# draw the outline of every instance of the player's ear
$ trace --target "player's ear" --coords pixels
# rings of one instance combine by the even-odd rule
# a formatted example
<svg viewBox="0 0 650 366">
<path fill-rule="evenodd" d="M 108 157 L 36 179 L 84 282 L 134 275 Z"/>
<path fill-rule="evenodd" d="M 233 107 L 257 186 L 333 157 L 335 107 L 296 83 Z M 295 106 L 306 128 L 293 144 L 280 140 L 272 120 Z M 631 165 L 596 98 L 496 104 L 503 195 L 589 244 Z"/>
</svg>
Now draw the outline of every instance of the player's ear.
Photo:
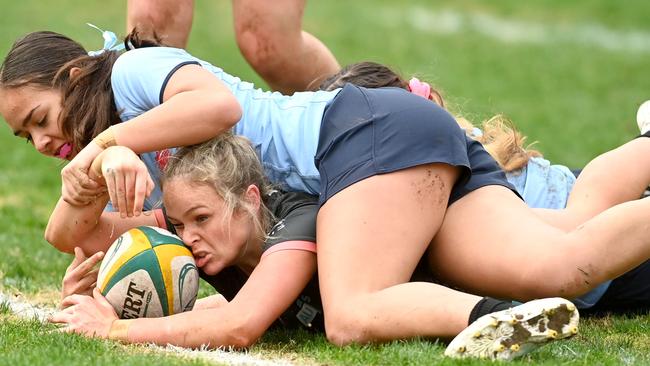
<svg viewBox="0 0 650 366">
<path fill-rule="evenodd" d="M 247 187 L 245 194 L 244 195 L 244 199 L 252 210 L 255 212 L 258 212 L 262 203 L 261 202 L 261 196 L 259 188 L 256 185 L 252 184 Z"/>
<path fill-rule="evenodd" d="M 72 67 L 69 72 L 69 75 L 70 79 L 73 79 L 79 75 L 81 71 L 81 68 L 77 67 Z"/>
</svg>

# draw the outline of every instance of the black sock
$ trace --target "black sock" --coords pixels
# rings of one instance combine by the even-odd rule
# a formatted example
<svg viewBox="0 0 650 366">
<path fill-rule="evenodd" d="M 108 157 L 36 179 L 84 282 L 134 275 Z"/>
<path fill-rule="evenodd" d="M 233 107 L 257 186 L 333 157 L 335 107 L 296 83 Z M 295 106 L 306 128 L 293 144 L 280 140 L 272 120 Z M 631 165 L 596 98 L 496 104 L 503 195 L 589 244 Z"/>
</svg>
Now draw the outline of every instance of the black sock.
<svg viewBox="0 0 650 366">
<path fill-rule="evenodd" d="M 479 318 L 485 315 L 498 311 L 505 310 L 511 308 L 515 306 L 512 302 L 508 301 L 504 301 L 488 297 L 484 297 L 476 304 L 470 313 L 468 323 L 468 325 L 471 324 Z"/>
</svg>

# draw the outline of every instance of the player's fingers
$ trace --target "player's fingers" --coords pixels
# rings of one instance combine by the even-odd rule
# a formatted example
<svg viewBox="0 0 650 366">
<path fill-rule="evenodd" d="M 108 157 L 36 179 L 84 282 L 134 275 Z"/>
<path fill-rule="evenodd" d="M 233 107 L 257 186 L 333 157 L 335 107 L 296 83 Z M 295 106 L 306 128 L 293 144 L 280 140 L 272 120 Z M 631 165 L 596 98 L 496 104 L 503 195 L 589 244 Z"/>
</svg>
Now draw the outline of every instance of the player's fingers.
<svg viewBox="0 0 650 366">
<path fill-rule="evenodd" d="M 117 197 L 116 187 L 115 172 L 110 166 L 104 173 L 104 176 L 107 188 L 109 194 L 109 198 L 115 210 L 119 212 L 119 203 Z"/>
<path fill-rule="evenodd" d="M 96 286 L 93 291 L 93 296 L 96 301 L 97 301 L 98 305 L 108 310 L 117 316 L 113 307 L 108 301 L 101 293 L 99 289 Z"/>
<path fill-rule="evenodd" d="M 86 258 L 85 254 L 84 254 L 82 249 L 79 247 L 75 247 L 73 251 L 74 253 L 74 258 L 73 260 L 68 267 L 68 271 L 75 268 L 79 266 L 79 264 L 83 262 Z"/>
<path fill-rule="evenodd" d="M 125 184 L 125 179 L 124 175 L 116 171 L 115 174 L 115 181 L 116 197 L 118 204 L 120 216 L 123 218 L 127 217 L 126 193 Z"/>
<path fill-rule="evenodd" d="M 133 207 L 135 216 L 139 216 L 141 213 L 143 208 L 145 196 L 147 195 L 149 176 L 145 171 L 144 175 L 140 172 L 136 180 L 135 185 L 135 190 L 134 205 Z"/>
<path fill-rule="evenodd" d="M 82 295 L 74 294 L 64 298 L 61 303 L 62 307 L 69 307 L 80 303 L 85 300 L 83 299 L 89 297 Z"/>
<path fill-rule="evenodd" d="M 92 278 L 85 278 L 77 282 L 73 293 L 86 296 L 91 296 L 96 283 Z"/>
<path fill-rule="evenodd" d="M 155 187 L 155 183 L 153 181 L 150 176 L 148 176 L 147 185 L 147 192 L 146 196 L 149 197 L 153 191 Z"/>
<path fill-rule="evenodd" d="M 124 188 L 125 192 L 126 212 L 128 217 L 132 217 L 134 213 L 136 182 L 136 173 L 130 170 L 127 170 L 124 174 L 124 181 L 125 186 Z"/>
<path fill-rule="evenodd" d="M 95 265 L 101 261 L 104 255 L 104 252 L 98 252 L 91 256 L 92 257 L 87 258 L 74 269 L 75 275 L 79 277 L 82 277 L 89 273 Z"/>
<path fill-rule="evenodd" d="M 69 323 L 71 320 L 73 316 L 73 311 L 70 307 L 65 309 L 57 312 L 50 316 L 47 320 L 48 322 L 53 323 Z"/>
<path fill-rule="evenodd" d="M 84 206 L 90 202 L 94 198 L 90 192 L 82 189 L 73 187 L 69 184 L 64 184 L 62 187 L 62 191 L 61 195 L 64 201 L 74 206 Z"/>
</svg>

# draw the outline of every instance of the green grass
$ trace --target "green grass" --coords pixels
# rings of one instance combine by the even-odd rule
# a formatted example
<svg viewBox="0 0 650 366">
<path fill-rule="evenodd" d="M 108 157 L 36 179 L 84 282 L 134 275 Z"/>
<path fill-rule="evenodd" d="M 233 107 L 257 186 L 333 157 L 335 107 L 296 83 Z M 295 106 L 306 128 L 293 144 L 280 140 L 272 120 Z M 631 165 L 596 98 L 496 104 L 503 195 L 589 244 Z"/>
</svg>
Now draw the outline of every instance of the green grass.
<svg viewBox="0 0 650 366">
<path fill-rule="evenodd" d="M 38 322 L 12 319 L 0 316 L 0 365 L 64 365 L 68 366 L 107 365 L 125 364 L 132 365 L 208 365 L 206 361 L 187 359 L 149 351 L 138 346 L 124 346 L 119 343 L 86 338 L 78 335 L 57 333 L 55 326 L 43 326 Z M 133 351 L 137 349 L 142 349 L 138 352 Z"/>
<path fill-rule="evenodd" d="M 642 1 L 579 0 L 571 1 L 547 0 L 530 2 L 461 0 L 451 1 L 410 0 L 309 1 L 303 26 L 326 43 L 342 64 L 369 59 L 394 66 L 408 76 L 416 75 L 437 85 L 444 93 L 453 111 L 477 122 L 499 112 L 508 115 L 552 161 L 579 168 L 597 154 L 625 142 L 637 133 L 634 118 L 639 103 L 650 98 L 650 79 L 648 75 L 650 2 Z M 60 163 L 40 156 L 2 126 L 0 130 L 0 143 L 7 157 L 0 159 L 0 290 L 17 291 L 52 304 L 69 258 L 53 250 L 41 237 L 60 190 Z M 125 348 L 114 343 L 51 333 L 36 323 L 2 318 L 7 306 L 0 305 L 0 364 L 22 365 L 45 364 L 117 364 L 125 361 L 136 364 L 192 363 L 177 359 L 141 353 L 137 347 Z M 84 24 L 89 22 L 121 33 L 124 27 L 124 0 L 109 0 L 100 2 L 23 0 L 3 2 L 0 29 L 0 54 L 4 55 L 15 38 L 29 31 L 47 29 L 69 34 L 92 50 L 101 47 L 101 36 Z M 650 346 L 647 326 L 648 316 L 633 318 L 616 317 L 584 321 L 579 337 L 547 347 L 522 360 L 536 364 L 649 364 Z M 334 348 L 321 337 L 300 333 L 273 332 L 250 351 L 261 355 L 284 355 L 323 364 L 456 364 L 441 357 L 443 345 L 422 340 L 367 347 Z M 230 1 L 198 1 L 189 51 L 247 80 L 263 85 L 240 55 L 233 37 Z M 480 30 L 477 19 L 542 27 L 551 36 L 543 42 L 504 42 Z M 622 38 L 636 31 L 646 38 L 641 50 L 608 50 L 589 40 L 577 41 L 576 32 L 596 26 L 606 30 L 605 35 Z M 459 31 L 441 32 L 444 22 L 439 13 L 460 17 L 464 25 Z M 430 19 L 426 24 L 418 24 L 415 15 Z M 477 360 L 459 364 L 480 364 Z"/>
<path fill-rule="evenodd" d="M 542 348 L 513 363 L 518 364 L 558 365 L 562 364 L 581 365 L 619 365 L 623 363 L 637 365 L 650 363 L 650 335 L 647 317 L 605 317 L 607 318 L 582 320 L 581 334 L 570 340 L 553 343 Z M 278 332 L 268 335 L 260 346 L 282 352 L 288 352 L 308 355 L 322 363 L 348 365 L 352 364 L 395 365 L 468 365 L 491 364 L 487 362 L 478 360 L 466 360 L 460 361 L 443 358 L 444 344 L 423 340 L 402 341 L 381 345 L 339 348 L 326 344 L 322 337 L 316 337 L 306 334 L 289 334 Z M 292 341 L 286 342 L 289 337 Z"/>
</svg>

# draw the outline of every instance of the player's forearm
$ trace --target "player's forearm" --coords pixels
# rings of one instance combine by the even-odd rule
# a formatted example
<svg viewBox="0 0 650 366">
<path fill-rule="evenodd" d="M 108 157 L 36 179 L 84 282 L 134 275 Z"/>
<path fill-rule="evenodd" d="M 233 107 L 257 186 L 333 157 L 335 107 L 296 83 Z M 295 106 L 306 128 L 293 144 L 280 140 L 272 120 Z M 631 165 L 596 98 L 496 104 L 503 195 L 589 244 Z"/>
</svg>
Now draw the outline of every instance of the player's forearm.
<svg viewBox="0 0 650 366">
<path fill-rule="evenodd" d="M 164 103 L 135 118 L 127 123 L 118 124 L 114 126 L 116 140 L 119 145 L 125 146 L 137 153 L 141 153 L 162 150 L 167 148 L 192 145 L 206 141 L 226 131 L 236 124 L 241 117 L 241 107 L 232 94 L 201 90 L 195 90 L 177 94 Z"/>
<path fill-rule="evenodd" d="M 228 303 L 224 296 L 220 294 L 216 294 L 196 300 L 194 307 L 194 310 L 199 310 L 212 309 L 220 307 Z"/>
<path fill-rule="evenodd" d="M 50 217 L 45 233 L 45 239 L 60 251 L 72 253 L 75 247 L 81 247 L 88 256 L 100 251 L 106 251 L 112 242 L 123 233 L 131 228 L 143 225 L 154 226 L 161 226 L 156 218 L 154 211 L 145 211 L 141 216 L 128 218 L 120 218 L 119 213 L 106 211 L 104 209 L 108 201 L 108 195 L 104 194 L 95 201 L 85 206 L 73 206 L 60 199 Z"/>
<path fill-rule="evenodd" d="M 75 246 L 81 246 L 85 250 L 83 243 L 96 228 L 98 224 L 104 208 L 108 201 L 108 195 L 104 194 L 86 206 L 74 206 L 67 203 L 60 197 L 50 217 L 44 234 L 45 240 L 61 251 L 71 253 Z"/>
<path fill-rule="evenodd" d="M 223 306 L 217 309 L 197 310 L 160 318 L 143 318 L 135 320 L 129 327 L 126 338 L 120 340 L 132 343 L 153 343 L 161 345 L 171 344 L 183 347 L 197 348 L 204 345 L 213 348 L 225 347 L 244 348 L 251 346 L 263 333 L 267 327 L 260 330 L 259 326 L 250 320 L 247 315 L 235 309 L 231 306 Z"/>
</svg>

